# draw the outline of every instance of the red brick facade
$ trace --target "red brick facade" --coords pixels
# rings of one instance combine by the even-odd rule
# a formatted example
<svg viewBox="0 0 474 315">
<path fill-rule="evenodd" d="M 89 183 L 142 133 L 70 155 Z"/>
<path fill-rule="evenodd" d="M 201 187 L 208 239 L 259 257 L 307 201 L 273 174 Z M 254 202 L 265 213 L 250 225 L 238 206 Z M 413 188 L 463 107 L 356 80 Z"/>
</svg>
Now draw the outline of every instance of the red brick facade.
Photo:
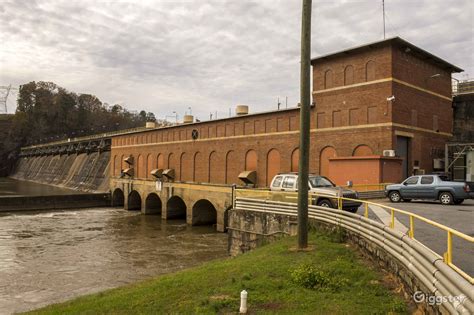
<svg viewBox="0 0 474 315">
<path fill-rule="evenodd" d="M 398 137 L 408 138 L 407 173 L 412 173 L 414 165 L 428 172 L 432 171 L 432 160 L 452 133 L 452 115 L 450 87 L 450 73 L 459 69 L 397 38 L 338 53 L 313 60 L 313 97 L 315 104 L 311 111 L 311 144 L 310 171 L 329 175 L 330 158 L 370 155 L 381 155 L 384 150 L 396 150 Z M 175 180 L 232 184 L 240 184 L 237 175 L 244 170 L 257 170 L 258 186 L 267 186 L 275 173 L 297 171 L 298 147 L 299 109 L 291 109 L 169 127 L 115 136 L 112 142 L 113 176 L 117 176 L 124 167 L 123 157 L 134 155 L 135 178 L 150 178 L 150 170 L 157 168 L 173 168 L 176 172 Z M 196 130 L 200 133 L 197 139 L 192 139 L 192 130 Z M 347 180 L 359 181 L 347 174 Z M 393 101 L 386 100 L 391 96 L 396 96 Z"/>
</svg>

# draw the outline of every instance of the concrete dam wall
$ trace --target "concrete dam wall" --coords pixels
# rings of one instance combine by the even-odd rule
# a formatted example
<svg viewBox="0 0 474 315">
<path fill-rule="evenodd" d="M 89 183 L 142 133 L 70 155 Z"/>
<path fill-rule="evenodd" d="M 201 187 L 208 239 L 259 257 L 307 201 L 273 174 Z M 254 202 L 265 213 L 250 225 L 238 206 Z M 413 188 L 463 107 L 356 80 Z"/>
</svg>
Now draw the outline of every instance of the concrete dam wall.
<svg viewBox="0 0 474 315">
<path fill-rule="evenodd" d="M 45 155 L 33 156 L 24 156 L 19 159 L 14 172 L 10 177 L 20 180 L 24 180 L 78 190 L 92 192 L 105 192 L 109 191 L 109 181 L 110 151 L 103 151 L 101 152 Z"/>
</svg>

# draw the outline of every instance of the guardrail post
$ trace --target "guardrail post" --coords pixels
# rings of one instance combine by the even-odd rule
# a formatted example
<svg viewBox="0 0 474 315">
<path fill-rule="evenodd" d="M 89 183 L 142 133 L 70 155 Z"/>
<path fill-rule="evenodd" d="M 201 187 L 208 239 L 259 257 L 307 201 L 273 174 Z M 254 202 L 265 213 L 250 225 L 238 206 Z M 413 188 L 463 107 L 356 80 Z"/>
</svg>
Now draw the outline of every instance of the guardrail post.
<svg viewBox="0 0 474 315">
<path fill-rule="evenodd" d="M 447 231 L 447 251 L 444 255 L 444 262 L 449 265 L 452 264 L 452 233 L 449 231 Z"/>
<path fill-rule="evenodd" d="M 409 217 L 410 225 L 409 233 L 409 237 L 413 239 L 414 237 L 414 218 L 411 214 Z"/>
<path fill-rule="evenodd" d="M 365 202 L 365 212 L 364 214 L 365 218 L 368 218 L 369 212 L 368 208 L 369 210 L 368 204 L 369 203 Z"/>
<path fill-rule="evenodd" d="M 338 197 L 338 209 L 341 210 L 342 210 L 342 199 L 339 195 Z"/>
<path fill-rule="evenodd" d="M 391 210 L 391 217 L 390 228 L 393 229 L 394 229 L 395 225 L 395 219 L 394 212 L 395 212 L 393 208 L 389 210 Z"/>
</svg>

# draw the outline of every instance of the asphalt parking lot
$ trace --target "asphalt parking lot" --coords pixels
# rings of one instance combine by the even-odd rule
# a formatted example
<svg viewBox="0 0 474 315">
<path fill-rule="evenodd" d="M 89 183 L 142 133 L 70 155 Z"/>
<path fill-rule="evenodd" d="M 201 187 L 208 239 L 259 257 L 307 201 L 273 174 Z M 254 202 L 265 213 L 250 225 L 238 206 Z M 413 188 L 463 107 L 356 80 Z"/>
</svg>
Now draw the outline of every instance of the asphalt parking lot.
<svg viewBox="0 0 474 315">
<path fill-rule="evenodd" d="M 419 215 L 459 231 L 470 236 L 474 236 L 474 200 L 465 200 L 463 204 L 446 206 L 434 201 L 426 201 L 416 200 L 409 202 L 392 203 L 387 199 L 371 200 L 371 201 L 399 209 L 408 211 Z M 441 255 L 446 251 L 446 245 L 447 233 L 426 223 L 415 220 L 415 238 L 436 252 Z M 453 237 L 453 263 L 471 276 L 474 276 L 474 245 L 457 237 Z M 409 220 L 407 216 L 400 214 L 396 214 L 396 217 L 404 226 L 409 227 Z M 363 214 L 362 207 L 357 213 Z"/>
</svg>

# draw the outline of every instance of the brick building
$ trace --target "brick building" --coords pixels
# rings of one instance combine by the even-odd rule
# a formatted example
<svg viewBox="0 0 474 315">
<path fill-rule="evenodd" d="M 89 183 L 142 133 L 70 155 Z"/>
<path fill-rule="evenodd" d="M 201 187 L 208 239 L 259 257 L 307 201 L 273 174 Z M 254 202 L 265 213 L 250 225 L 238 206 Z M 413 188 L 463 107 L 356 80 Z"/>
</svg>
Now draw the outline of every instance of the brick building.
<svg viewBox="0 0 474 315">
<path fill-rule="evenodd" d="M 313 59 L 313 97 L 315 105 L 311 108 L 311 130 L 310 171 L 328 176 L 341 185 L 348 180 L 366 184 L 397 181 L 416 171 L 432 171 L 433 157 L 452 135 L 452 124 L 451 73 L 463 70 L 397 37 Z M 298 159 L 299 107 L 276 111 L 243 115 L 222 119 L 121 134 L 112 138 L 112 176 L 119 176 L 121 170 L 127 167 L 123 158 L 134 156 L 133 168 L 135 178 L 151 179 L 150 171 L 154 169 L 174 169 L 177 181 L 206 182 L 224 184 L 240 183 L 237 175 L 244 170 L 255 170 L 257 174 L 257 186 L 267 186 L 276 173 L 298 170 Z M 383 157 L 384 150 L 395 150 L 396 157 Z"/>
</svg>

